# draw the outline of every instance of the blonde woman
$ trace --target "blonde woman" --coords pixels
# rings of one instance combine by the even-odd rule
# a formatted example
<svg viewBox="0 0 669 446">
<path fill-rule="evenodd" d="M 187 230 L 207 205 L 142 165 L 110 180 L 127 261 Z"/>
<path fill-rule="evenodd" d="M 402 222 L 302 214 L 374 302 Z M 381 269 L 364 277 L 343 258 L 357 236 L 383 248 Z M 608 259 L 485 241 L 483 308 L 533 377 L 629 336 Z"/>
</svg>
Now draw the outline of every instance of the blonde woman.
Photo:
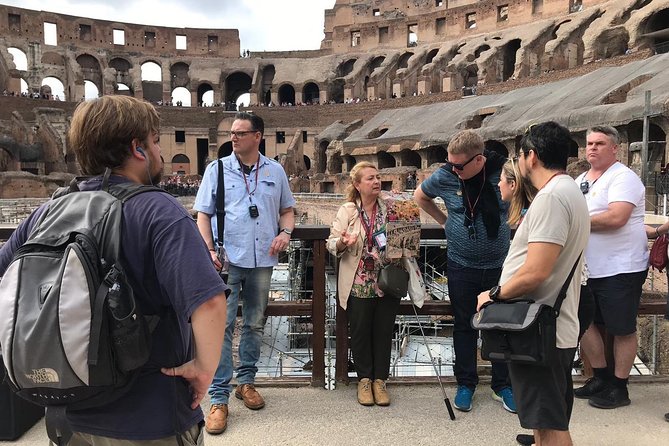
<svg viewBox="0 0 669 446">
<path fill-rule="evenodd" d="M 367 406 L 375 405 L 386 406 L 391 402 L 384 382 L 388 379 L 394 322 L 399 308 L 400 299 L 384 295 L 376 283 L 381 267 L 388 262 L 385 258 L 385 230 L 387 219 L 386 207 L 379 198 L 381 183 L 377 168 L 369 162 L 359 162 L 350 170 L 351 183 L 345 192 L 346 201 L 340 208 L 332 225 L 327 247 L 330 252 L 340 258 L 338 281 L 338 302 L 346 310 L 349 322 L 352 352 L 356 371 L 359 379 L 357 397 L 359 404 Z"/>
<path fill-rule="evenodd" d="M 509 203 L 508 218 L 508 223 L 510 227 L 514 228 L 519 225 L 527 209 L 537 193 L 537 189 L 528 181 L 524 180 L 521 175 L 517 164 L 512 157 L 503 166 L 498 184 L 500 191 L 502 200 Z"/>
</svg>

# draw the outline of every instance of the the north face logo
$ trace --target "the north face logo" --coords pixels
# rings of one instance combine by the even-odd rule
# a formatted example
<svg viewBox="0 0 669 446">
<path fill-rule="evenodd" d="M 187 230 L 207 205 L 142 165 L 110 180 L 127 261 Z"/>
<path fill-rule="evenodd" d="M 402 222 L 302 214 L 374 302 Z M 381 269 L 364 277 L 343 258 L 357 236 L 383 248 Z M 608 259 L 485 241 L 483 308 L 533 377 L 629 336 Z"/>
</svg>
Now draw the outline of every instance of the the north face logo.
<svg viewBox="0 0 669 446">
<path fill-rule="evenodd" d="M 33 369 L 31 374 L 24 375 L 29 379 L 35 384 L 52 383 L 59 383 L 59 377 L 56 371 L 50 368 L 42 368 L 40 369 Z"/>
</svg>

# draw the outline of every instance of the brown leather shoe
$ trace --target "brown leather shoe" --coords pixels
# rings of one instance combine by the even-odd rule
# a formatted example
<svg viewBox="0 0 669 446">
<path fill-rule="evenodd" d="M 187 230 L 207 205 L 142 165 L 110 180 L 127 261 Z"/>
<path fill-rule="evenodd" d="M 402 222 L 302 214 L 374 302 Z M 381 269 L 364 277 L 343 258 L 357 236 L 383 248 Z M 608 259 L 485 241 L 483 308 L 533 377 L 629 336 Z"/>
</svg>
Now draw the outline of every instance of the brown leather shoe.
<svg viewBox="0 0 669 446">
<path fill-rule="evenodd" d="M 236 398 L 243 400 L 245 406 L 249 409 L 256 410 L 262 409 L 265 405 L 265 401 L 255 388 L 253 384 L 243 384 L 236 387 L 235 394 Z"/>
<path fill-rule="evenodd" d="M 212 404 L 208 415 L 205 420 L 205 428 L 206 432 L 212 435 L 217 435 L 222 433 L 227 429 L 228 408 L 228 404 Z"/>
<path fill-rule="evenodd" d="M 357 398 L 359 403 L 364 406 L 374 406 L 374 396 L 372 391 L 371 382 L 370 378 L 363 378 L 358 382 L 357 391 Z"/>
<path fill-rule="evenodd" d="M 390 397 L 387 391 L 385 381 L 379 379 L 373 380 L 372 387 L 375 405 L 386 406 L 390 405 Z"/>
</svg>

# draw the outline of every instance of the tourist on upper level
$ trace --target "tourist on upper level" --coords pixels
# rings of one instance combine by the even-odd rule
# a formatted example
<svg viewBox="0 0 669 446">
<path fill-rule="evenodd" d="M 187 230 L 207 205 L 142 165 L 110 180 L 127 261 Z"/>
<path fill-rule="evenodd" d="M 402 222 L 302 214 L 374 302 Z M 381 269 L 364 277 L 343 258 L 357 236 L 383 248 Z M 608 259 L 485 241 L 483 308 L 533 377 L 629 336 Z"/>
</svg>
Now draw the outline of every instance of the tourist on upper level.
<svg viewBox="0 0 669 446">
<path fill-rule="evenodd" d="M 649 258 L 646 232 L 644 226 L 645 202 L 645 187 L 636 173 L 616 160 L 620 135 L 614 127 L 599 126 L 588 129 L 587 136 L 586 156 L 591 168 L 575 179 L 587 201 L 591 222 L 591 233 L 586 252 L 586 258 L 590 273 L 588 284 L 595 297 L 596 311 L 594 322 L 587 330 L 581 341 L 583 351 L 593 368 L 594 376 L 583 386 L 574 391 L 575 397 L 587 399 L 592 407 L 611 409 L 631 404 L 627 387 L 629 375 L 637 352 L 636 320 L 643 285 L 647 275 Z M 603 336 L 604 330 L 614 337 L 614 364 L 607 364 Z"/>
<path fill-rule="evenodd" d="M 232 341 L 239 302 L 242 302 L 242 322 L 235 397 L 242 400 L 247 408 L 257 410 L 265 407 L 265 401 L 255 388 L 254 384 L 260 352 L 264 325 L 264 313 L 268 303 L 272 269 L 278 262 L 278 252 L 287 249 L 295 223 L 294 211 L 295 201 L 291 193 L 285 171 L 279 163 L 262 155 L 259 150 L 264 131 L 264 122 L 258 115 L 240 112 L 236 114 L 230 131 L 233 153 L 221 159 L 223 172 L 219 172 L 218 159 L 207 166 L 193 207 L 197 212 L 198 228 L 209 249 L 212 261 L 218 270 L 222 268 L 218 246 L 223 245 L 229 264 L 228 284 L 232 291 L 229 297 L 225 336 L 220 363 L 209 391 L 212 405 L 204 427 L 209 434 L 220 434 L 227 428 L 228 404 L 232 387 L 230 383 L 233 373 Z M 218 179 L 224 173 L 224 234 L 219 234 L 215 217 Z"/>
<path fill-rule="evenodd" d="M 476 310 L 477 294 L 498 284 L 503 262 L 509 248 L 510 232 L 507 222 L 507 206 L 501 199 L 498 185 L 505 158 L 495 152 L 484 150 L 484 140 L 472 131 L 466 130 L 453 137 L 447 147 L 448 155 L 447 163 L 436 171 L 415 190 L 414 197 L 420 207 L 444 227 L 448 242 L 447 269 L 449 295 L 455 318 L 453 332 L 455 355 L 454 372 L 458 385 L 454 406 L 461 411 L 470 411 L 475 390 L 478 383 L 477 364 L 477 348 L 478 332 L 471 328 L 470 321 Z M 502 363 L 493 363 L 491 385 L 494 399 L 501 401 L 505 410 L 515 413 L 516 409 L 509 380 L 507 366 Z M 442 197 L 449 218 L 434 202 L 435 197 Z"/>
<path fill-rule="evenodd" d="M 378 288 L 377 281 L 381 267 L 389 262 L 385 255 L 386 240 L 385 229 L 387 218 L 386 206 L 380 198 L 381 180 L 377 168 L 369 162 L 359 162 L 350 171 L 351 184 L 347 187 L 345 195 L 346 201 L 339 209 L 327 241 L 327 249 L 340 259 L 338 278 L 338 302 L 345 309 L 348 317 L 354 365 L 358 378 L 357 399 L 360 404 L 366 406 L 376 405 L 387 406 L 391 403 L 386 387 L 386 381 L 389 375 L 390 361 L 394 324 L 401 298 L 386 295 Z"/>
</svg>

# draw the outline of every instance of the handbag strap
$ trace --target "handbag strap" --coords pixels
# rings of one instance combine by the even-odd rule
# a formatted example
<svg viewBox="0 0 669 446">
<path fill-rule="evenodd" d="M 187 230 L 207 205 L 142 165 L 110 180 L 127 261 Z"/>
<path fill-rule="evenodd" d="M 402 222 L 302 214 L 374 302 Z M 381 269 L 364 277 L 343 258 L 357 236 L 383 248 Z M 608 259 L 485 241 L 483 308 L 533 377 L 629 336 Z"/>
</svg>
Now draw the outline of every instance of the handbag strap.
<svg viewBox="0 0 669 446">
<path fill-rule="evenodd" d="M 217 227 L 217 244 L 223 247 L 225 219 L 225 197 L 223 163 L 219 157 L 218 162 L 218 182 L 216 194 L 216 205 Z"/>
<path fill-rule="evenodd" d="M 582 252 L 578 257 L 568 276 L 559 293 L 553 308 L 554 308 L 556 319 L 559 315 L 561 306 L 563 301 L 566 297 L 567 290 L 571 282 L 576 269 L 580 260 Z"/>
</svg>

